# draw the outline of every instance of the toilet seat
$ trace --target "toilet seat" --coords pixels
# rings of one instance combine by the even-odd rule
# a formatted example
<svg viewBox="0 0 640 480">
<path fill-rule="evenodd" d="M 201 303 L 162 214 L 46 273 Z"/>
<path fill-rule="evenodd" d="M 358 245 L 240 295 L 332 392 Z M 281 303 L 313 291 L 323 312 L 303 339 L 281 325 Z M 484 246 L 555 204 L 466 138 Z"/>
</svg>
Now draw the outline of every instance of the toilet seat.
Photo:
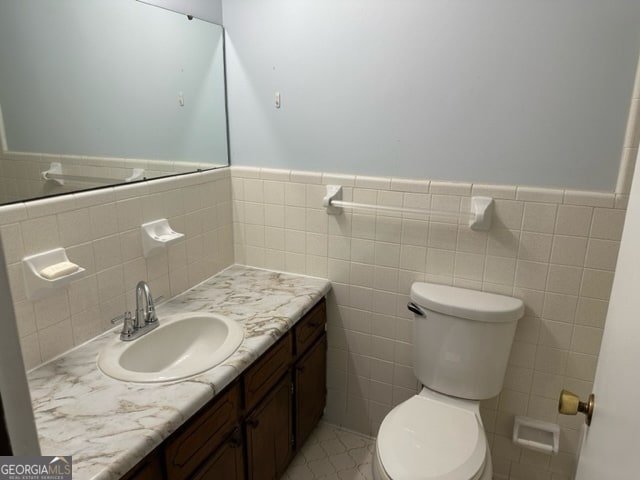
<svg viewBox="0 0 640 480">
<path fill-rule="evenodd" d="M 377 440 L 377 453 L 380 463 L 388 477 L 394 480 L 476 480 L 482 477 L 487 454 L 487 443 L 483 428 L 473 409 L 437 398 L 420 394 L 413 397 L 396 407 L 385 417 L 380 428 Z"/>
</svg>

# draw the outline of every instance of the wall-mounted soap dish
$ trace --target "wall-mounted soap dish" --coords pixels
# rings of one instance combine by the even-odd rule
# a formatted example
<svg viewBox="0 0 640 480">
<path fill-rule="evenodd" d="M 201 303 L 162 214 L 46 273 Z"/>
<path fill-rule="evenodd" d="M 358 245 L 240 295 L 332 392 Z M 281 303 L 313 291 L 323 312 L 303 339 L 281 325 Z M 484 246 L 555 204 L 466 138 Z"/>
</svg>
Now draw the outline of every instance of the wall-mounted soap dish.
<svg viewBox="0 0 640 480">
<path fill-rule="evenodd" d="M 55 289 L 63 287 L 67 285 L 72 281 L 81 278 L 86 273 L 85 269 L 69 261 L 64 248 L 57 248 L 51 250 L 28 256 L 22 259 L 23 272 L 25 288 L 25 292 L 28 299 L 32 300 L 40 298 L 52 293 Z"/>
<path fill-rule="evenodd" d="M 168 246 L 177 242 L 183 238 L 184 234 L 176 232 L 170 227 L 167 219 L 160 219 L 158 220 L 146 223 L 141 226 L 141 231 L 143 251 L 144 256 L 148 257 L 160 252 Z"/>
<path fill-rule="evenodd" d="M 522 447 L 548 454 L 557 454 L 559 450 L 559 441 L 560 429 L 559 425 L 530 418 L 521 416 L 516 416 L 514 420 L 513 439 L 513 443 Z"/>
</svg>

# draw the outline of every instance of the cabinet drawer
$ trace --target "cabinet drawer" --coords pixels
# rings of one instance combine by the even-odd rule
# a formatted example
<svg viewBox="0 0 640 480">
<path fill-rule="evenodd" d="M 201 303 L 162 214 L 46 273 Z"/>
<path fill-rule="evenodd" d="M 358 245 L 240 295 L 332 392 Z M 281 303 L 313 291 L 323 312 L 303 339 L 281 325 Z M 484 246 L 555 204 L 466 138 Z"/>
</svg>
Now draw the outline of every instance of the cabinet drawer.
<svg viewBox="0 0 640 480">
<path fill-rule="evenodd" d="M 290 366 L 292 359 L 292 349 L 291 332 L 287 332 L 281 339 L 255 362 L 255 364 L 248 369 L 244 376 L 244 389 L 246 410 L 250 411 L 257 403 L 276 383 Z"/>
<path fill-rule="evenodd" d="M 326 302 L 323 297 L 294 327 L 295 337 L 295 353 L 299 356 L 305 352 L 324 331 L 326 320 Z"/>
<path fill-rule="evenodd" d="M 208 406 L 203 407 L 202 413 L 197 414 L 195 419 L 189 422 L 187 426 L 167 441 L 165 449 L 165 463 L 167 471 L 167 475 L 170 480 L 179 480 L 189 478 L 192 473 L 227 437 L 237 424 L 240 413 L 239 401 L 240 397 L 239 385 L 237 383 L 218 399 L 216 399 Z"/>
</svg>

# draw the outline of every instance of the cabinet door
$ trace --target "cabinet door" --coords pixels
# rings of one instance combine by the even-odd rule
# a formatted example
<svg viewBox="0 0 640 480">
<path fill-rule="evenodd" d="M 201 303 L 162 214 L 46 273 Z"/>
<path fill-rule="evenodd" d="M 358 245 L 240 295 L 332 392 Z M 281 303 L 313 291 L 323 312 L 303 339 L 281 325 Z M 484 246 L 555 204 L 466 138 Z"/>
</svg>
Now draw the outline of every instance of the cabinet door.
<svg viewBox="0 0 640 480">
<path fill-rule="evenodd" d="M 248 474 L 249 480 L 278 480 L 284 472 L 292 456 L 292 390 L 290 374 L 288 371 L 274 388 L 258 405 L 245 421 L 247 442 Z"/>
<path fill-rule="evenodd" d="M 123 476 L 121 480 L 162 480 L 164 477 L 162 470 L 160 457 L 157 452 L 152 452 L 129 472 Z"/>
<path fill-rule="evenodd" d="M 296 433 L 295 437 L 297 447 L 302 446 L 319 421 L 323 414 L 326 403 L 326 351 L 327 345 L 326 334 L 323 334 L 310 350 L 295 364 L 295 373 Z"/>
<path fill-rule="evenodd" d="M 239 384 L 235 384 L 219 397 L 216 398 L 195 415 L 188 423 L 172 435 L 170 439 L 165 442 L 165 464 L 168 480 L 185 480 L 191 478 L 192 473 L 208 458 L 229 435 L 238 423 L 240 407 L 240 389 Z"/>
<path fill-rule="evenodd" d="M 193 475 L 192 480 L 244 480 L 244 470 L 242 440 L 241 430 L 237 429 L 213 454 L 211 458 Z"/>
</svg>

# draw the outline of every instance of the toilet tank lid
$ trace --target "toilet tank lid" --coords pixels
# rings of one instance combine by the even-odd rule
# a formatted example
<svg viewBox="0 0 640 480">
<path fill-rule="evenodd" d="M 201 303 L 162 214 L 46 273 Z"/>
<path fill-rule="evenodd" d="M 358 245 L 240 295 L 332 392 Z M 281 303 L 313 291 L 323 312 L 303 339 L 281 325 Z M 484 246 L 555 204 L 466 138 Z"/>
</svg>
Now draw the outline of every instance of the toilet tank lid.
<svg viewBox="0 0 640 480">
<path fill-rule="evenodd" d="M 516 321 L 524 315 L 524 303 L 519 299 L 507 296 L 456 287 L 420 282 L 416 282 L 412 284 L 410 297 L 412 301 L 426 309 L 440 313 L 467 319 L 495 323 Z"/>
</svg>

